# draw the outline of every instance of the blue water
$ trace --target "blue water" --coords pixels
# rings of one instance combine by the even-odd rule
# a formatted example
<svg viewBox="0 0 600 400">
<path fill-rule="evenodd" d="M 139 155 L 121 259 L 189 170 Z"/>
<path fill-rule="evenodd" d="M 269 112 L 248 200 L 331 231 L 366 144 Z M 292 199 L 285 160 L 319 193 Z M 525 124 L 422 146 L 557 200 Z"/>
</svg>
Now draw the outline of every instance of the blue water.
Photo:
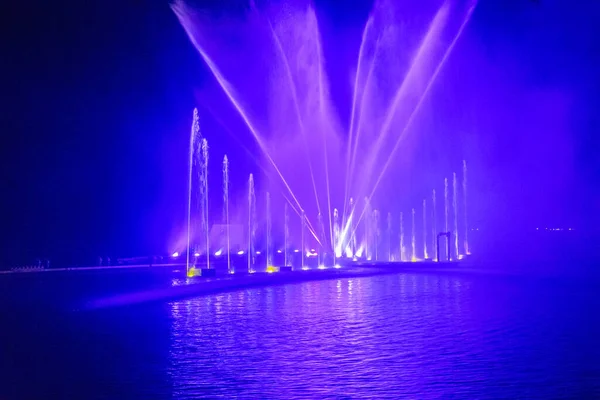
<svg viewBox="0 0 600 400">
<path fill-rule="evenodd" d="M 600 286 L 589 280 L 453 273 L 396 273 L 369 277 L 337 279 L 249 289 L 209 296 L 85 312 L 46 311 L 47 307 L 2 310 L 2 380 L 0 399 L 36 398 L 87 399 L 175 399 L 222 398 L 226 399 L 375 398 L 458 398 L 463 399 L 570 398 L 600 398 Z"/>
</svg>

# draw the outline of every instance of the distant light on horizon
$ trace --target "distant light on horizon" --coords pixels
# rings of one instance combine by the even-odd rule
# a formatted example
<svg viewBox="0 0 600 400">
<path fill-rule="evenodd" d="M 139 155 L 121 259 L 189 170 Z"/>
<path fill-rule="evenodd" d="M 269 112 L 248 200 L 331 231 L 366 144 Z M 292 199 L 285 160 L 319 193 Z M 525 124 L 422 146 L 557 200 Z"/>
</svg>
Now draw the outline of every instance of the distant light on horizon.
<svg viewBox="0 0 600 400">
<path fill-rule="evenodd" d="M 179 256 L 179 252 L 175 251 L 177 252 L 172 253 L 172 257 L 175 258 Z"/>
<path fill-rule="evenodd" d="M 237 252 L 238 255 L 242 255 L 245 253 L 243 252 L 245 251 L 241 250 Z"/>
</svg>

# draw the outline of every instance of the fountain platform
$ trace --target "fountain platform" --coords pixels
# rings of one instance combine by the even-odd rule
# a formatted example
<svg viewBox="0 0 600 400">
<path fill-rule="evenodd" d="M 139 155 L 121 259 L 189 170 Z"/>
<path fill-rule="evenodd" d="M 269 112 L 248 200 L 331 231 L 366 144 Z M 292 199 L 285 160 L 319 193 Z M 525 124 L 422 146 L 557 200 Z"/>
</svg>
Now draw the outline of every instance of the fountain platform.
<svg viewBox="0 0 600 400">
<path fill-rule="evenodd" d="M 216 269 L 212 268 L 203 268 L 199 270 L 199 275 L 197 276 L 206 277 L 215 277 L 216 275 Z"/>
<path fill-rule="evenodd" d="M 94 309 L 127 305 L 146 302 L 172 300 L 191 297 L 215 294 L 258 287 L 281 285 L 309 281 L 317 281 L 343 278 L 362 277 L 395 273 L 448 273 L 481 272 L 471 266 L 459 265 L 463 262 L 433 262 L 429 263 L 409 262 L 381 262 L 379 263 L 366 263 L 361 265 L 343 266 L 339 268 L 327 267 L 322 269 L 310 268 L 283 273 L 271 271 L 275 273 L 263 272 L 244 273 L 242 270 L 238 273 L 214 277 L 198 276 L 184 280 L 167 288 L 125 293 L 119 295 L 96 299 L 83 305 L 82 309 Z"/>
</svg>

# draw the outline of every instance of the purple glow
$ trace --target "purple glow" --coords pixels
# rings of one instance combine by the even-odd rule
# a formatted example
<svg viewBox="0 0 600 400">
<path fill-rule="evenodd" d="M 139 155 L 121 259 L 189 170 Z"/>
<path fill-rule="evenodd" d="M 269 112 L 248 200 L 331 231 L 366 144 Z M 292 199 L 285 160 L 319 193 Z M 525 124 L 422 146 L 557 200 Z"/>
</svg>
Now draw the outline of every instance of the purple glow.
<svg viewBox="0 0 600 400">
<path fill-rule="evenodd" d="M 213 20 L 195 12 L 182 0 L 177 0 L 173 6 L 174 12 L 220 88 L 258 146 L 265 160 L 259 167 L 271 178 L 266 192 L 281 193 L 287 202 L 272 201 L 266 214 L 269 227 L 271 215 L 284 215 L 275 210 L 285 203 L 301 217 L 301 234 L 294 237 L 297 246 L 300 235 L 305 246 L 317 245 L 335 256 L 352 259 L 363 254 L 356 246 L 364 241 L 367 259 L 376 259 L 387 250 L 387 260 L 392 259 L 393 225 L 390 221 L 384 235 L 372 216 L 362 225 L 365 212 L 371 213 L 370 201 L 382 201 L 376 195 L 383 176 L 397 173 L 390 165 L 400 144 L 414 123 L 423 103 L 471 16 L 476 1 L 439 2 L 418 8 L 377 0 L 366 21 L 359 44 L 356 48 L 357 66 L 351 80 L 352 93 L 348 101 L 350 111 L 348 129 L 344 129 L 343 117 L 333 105 L 335 93 L 330 90 L 330 71 L 325 68 L 328 54 L 324 54 L 320 26 L 314 7 L 305 0 L 291 0 L 276 4 L 253 4 L 244 16 Z M 395 204 L 389 212 L 388 221 L 397 220 L 392 216 L 400 211 Z M 408 31 L 402 30 L 408 16 L 415 22 Z M 253 265 L 251 254 L 260 254 L 250 242 L 249 263 Z M 322 207 L 327 207 L 328 222 L 321 221 Z M 254 237 L 256 223 L 250 217 L 250 236 Z M 271 240 L 270 226 L 267 230 L 267 257 Z M 416 253 L 413 227 L 412 258 Z M 423 231 L 421 237 L 427 242 L 428 232 Z M 333 208 L 341 205 L 341 215 Z M 305 227 L 312 237 L 304 237 Z M 305 254 L 310 257 L 318 253 L 312 251 Z M 367 199 L 357 204 L 352 199 Z M 382 240 L 390 241 L 386 248 Z M 302 261 L 306 250 L 302 247 Z M 403 251 L 399 248 L 397 260 Z"/>
</svg>

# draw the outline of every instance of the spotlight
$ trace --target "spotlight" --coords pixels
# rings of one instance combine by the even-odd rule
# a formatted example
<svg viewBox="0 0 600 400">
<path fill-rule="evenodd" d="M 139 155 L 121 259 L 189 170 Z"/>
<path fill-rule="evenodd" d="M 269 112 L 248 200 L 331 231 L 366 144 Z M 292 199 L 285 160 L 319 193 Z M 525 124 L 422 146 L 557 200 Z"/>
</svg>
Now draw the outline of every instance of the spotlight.
<svg viewBox="0 0 600 400">
<path fill-rule="evenodd" d="M 177 258 L 179 256 L 179 252 L 174 252 L 172 255 L 173 258 Z"/>
</svg>

